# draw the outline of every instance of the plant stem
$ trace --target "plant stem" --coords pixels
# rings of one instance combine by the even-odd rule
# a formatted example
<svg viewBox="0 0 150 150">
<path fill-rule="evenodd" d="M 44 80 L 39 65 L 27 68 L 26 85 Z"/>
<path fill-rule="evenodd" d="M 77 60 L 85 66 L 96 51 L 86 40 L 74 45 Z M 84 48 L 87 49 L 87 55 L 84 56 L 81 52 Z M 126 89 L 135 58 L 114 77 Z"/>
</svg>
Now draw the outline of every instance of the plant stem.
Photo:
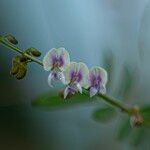
<svg viewBox="0 0 150 150">
<path fill-rule="evenodd" d="M 122 109 L 120 110 L 129 114 L 131 113 L 131 109 L 126 106 L 122 103 L 121 104 L 120 100 L 117 99 L 103 94 L 101 93 L 100 93 L 97 95 L 107 102 L 116 107 Z"/>
<path fill-rule="evenodd" d="M 32 61 L 42 66 L 43 66 L 42 60 L 41 62 L 39 59 L 37 59 L 34 57 L 26 53 L 21 49 L 9 42 L 3 37 L 0 37 L 0 43 L 1 43 L 5 46 L 11 49 L 12 50 L 17 52 L 23 55 L 24 55 Z M 131 112 L 131 109 L 127 107 L 122 103 L 118 100 L 112 97 L 110 97 L 106 95 L 99 93 L 98 96 L 99 97 L 101 98 L 108 103 L 114 106 L 115 107 L 119 108 L 120 109 L 124 112 L 128 114 L 132 113 Z M 87 93 L 87 89 L 85 92 Z"/>
</svg>

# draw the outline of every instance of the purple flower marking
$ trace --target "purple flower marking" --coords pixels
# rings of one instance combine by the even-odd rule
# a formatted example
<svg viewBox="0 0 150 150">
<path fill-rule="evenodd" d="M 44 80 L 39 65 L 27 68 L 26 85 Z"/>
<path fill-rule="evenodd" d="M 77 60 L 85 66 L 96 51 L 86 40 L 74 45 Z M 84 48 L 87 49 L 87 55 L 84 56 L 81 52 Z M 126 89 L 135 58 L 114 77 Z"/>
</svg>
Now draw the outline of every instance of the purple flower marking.
<svg viewBox="0 0 150 150">
<path fill-rule="evenodd" d="M 97 89 L 98 90 L 100 90 L 102 82 L 102 79 L 100 75 L 91 74 L 90 77 L 90 87 L 93 87 Z"/>
<path fill-rule="evenodd" d="M 52 65 L 56 67 L 60 67 L 64 66 L 64 62 L 65 63 L 64 59 L 62 55 L 58 56 L 59 55 L 53 55 L 51 61 L 52 59 Z"/>
<path fill-rule="evenodd" d="M 75 94 L 76 90 L 75 88 L 69 87 L 68 90 L 69 93 L 74 94 Z"/>
<path fill-rule="evenodd" d="M 59 78 L 58 77 L 58 73 L 56 72 L 52 72 L 52 75 L 54 80 L 58 80 Z"/>
<path fill-rule="evenodd" d="M 71 82 L 75 82 L 79 83 L 83 78 L 83 74 L 81 70 L 80 71 L 76 71 L 72 70 L 70 73 L 70 76 Z"/>
</svg>

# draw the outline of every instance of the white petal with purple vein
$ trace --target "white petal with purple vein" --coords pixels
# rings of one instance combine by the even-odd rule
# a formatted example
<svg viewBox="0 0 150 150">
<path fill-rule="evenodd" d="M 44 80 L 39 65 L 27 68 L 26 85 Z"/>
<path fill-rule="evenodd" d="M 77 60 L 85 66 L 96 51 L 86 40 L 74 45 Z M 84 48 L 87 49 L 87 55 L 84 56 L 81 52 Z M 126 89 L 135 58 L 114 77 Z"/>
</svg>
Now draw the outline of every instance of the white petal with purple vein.
<svg viewBox="0 0 150 150">
<path fill-rule="evenodd" d="M 51 84 L 53 77 L 53 76 L 52 72 L 51 72 L 48 77 L 48 85 L 51 87 L 53 87 L 52 82 Z"/>
<path fill-rule="evenodd" d="M 76 85 L 79 92 L 82 94 L 82 88 L 80 84 L 78 82 L 77 85 Z"/>
<path fill-rule="evenodd" d="M 68 95 L 69 93 L 69 87 L 67 86 L 64 91 L 64 98 L 65 100 Z"/>
<path fill-rule="evenodd" d="M 100 88 L 99 92 L 103 94 L 107 93 L 106 92 L 106 88 L 104 84 L 102 84 L 102 86 Z"/>
<path fill-rule="evenodd" d="M 64 84 L 65 84 L 65 77 L 63 72 L 59 72 L 58 77 L 60 81 Z"/>
<path fill-rule="evenodd" d="M 92 87 L 90 89 L 90 97 L 92 97 L 97 94 L 98 90 L 96 88 Z"/>
</svg>

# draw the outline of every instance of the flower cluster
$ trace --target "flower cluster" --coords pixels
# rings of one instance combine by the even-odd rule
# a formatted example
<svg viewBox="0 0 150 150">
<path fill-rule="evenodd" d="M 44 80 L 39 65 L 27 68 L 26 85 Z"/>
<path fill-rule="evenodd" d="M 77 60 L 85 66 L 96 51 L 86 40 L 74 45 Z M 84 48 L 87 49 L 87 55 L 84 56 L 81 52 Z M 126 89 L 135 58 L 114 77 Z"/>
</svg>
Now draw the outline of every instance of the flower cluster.
<svg viewBox="0 0 150 150">
<path fill-rule="evenodd" d="M 89 70 L 86 64 L 81 62 L 77 63 L 78 62 L 70 62 L 70 58 L 69 54 L 65 48 L 61 48 L 55 49 L 57 48 L 52 48 L 45 56 L 43 60 L 44 69 L 47 71 L 50 71 L 50 73 L 48 77 L 48 83 L 52 88 L 53 86 L 52 81 L 55 80 L 60 80 L 64 85 L 65 83 L 66 87 L 64 91 L 64 99 L 70 94 L 76 94 L 74 93 L 79 92 L 82 94 L 82 88 L 88 89 L 90 93 L 90 97 L 92 97 L 98 93 L 106 93 L 107 73 L 104 69 L 98 66 L 93 67 Z"/>
</svg>

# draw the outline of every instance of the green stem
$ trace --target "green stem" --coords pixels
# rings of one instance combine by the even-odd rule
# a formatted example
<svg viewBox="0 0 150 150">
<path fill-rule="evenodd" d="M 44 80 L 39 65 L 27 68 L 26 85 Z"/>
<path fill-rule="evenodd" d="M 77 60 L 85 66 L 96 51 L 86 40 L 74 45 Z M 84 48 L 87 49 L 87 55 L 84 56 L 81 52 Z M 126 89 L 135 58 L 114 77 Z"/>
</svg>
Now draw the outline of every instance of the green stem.
<svg viewBox="0 0 150 150">
<path fill-rule="evenodd" d="M 126 106 L 122 103 L 121 104 L 120 100 L 117 99 L 103 94 L 100 93 L 97 95 L 107 102 L 116 107 L 122 109 L 120 110 L 129 114 L 131 113 L 131 109 Z"/>
<path fill-rule="evenodd" d="M 0 37 L 0 43 L 1 43 L 14 51 L 15 51 L 23 55 L 24 55 L 34 62 L 42 66 L 43 66 L 42 60 L 41 62 L 39 59 L 37 59 L 34 57 L 26 53 L 21 49 L 17 47 L 11 43 L 7 41 L 4 37 Z M 102 94 L 98 94 L 98 97 L 102 98 L 103 100 L 112 105 L 115 107 L 119 108 L 119 109 L 128 114 L 132 113 L 131 112 L 131 109 L 127 107 L 122 103 L 118 100 L 112 97 L 110 97 L 106 95 Z M 87 91 L 86 92 L 87 94 Z"/>
</svg>

